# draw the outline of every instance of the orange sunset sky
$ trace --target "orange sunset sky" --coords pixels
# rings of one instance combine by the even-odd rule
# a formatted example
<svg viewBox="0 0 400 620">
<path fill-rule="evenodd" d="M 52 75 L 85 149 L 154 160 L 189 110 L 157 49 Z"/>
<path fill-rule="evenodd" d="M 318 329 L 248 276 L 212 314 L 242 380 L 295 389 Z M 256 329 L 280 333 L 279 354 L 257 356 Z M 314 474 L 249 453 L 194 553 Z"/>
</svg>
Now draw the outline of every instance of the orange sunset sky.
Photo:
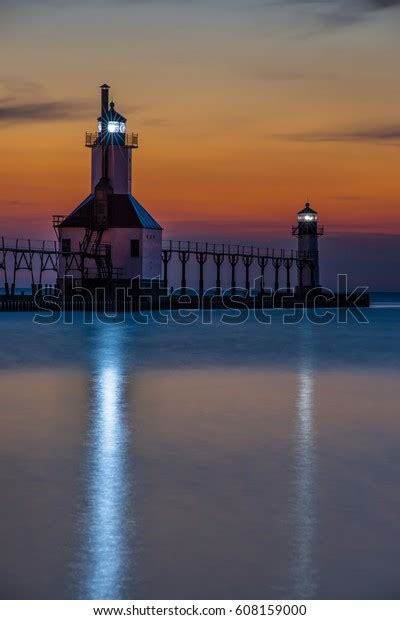
<svg viewBox="0 0 400 620">
<path fill-rule="evenodd" d="M 303 202 L 309 198 L 332 233 L 400 233 L 400 82 L 398 76 L 400 11 L 395 0 L 309 0 L 131 0 L 64 2 L 49 0 L 1 2 L 0 137 L 0 225 L 4 235 L 52 238 L 51 215 L 68 213 L 89 193 L 90 153 L 84 146 L 84 131 L 95 130 L 99 106 L 99 84 L 108 82 L 118 110 L 128 118 L 128 130 L 139 132 L 140 149 L 134 153 L 134 194 L 166 229 L 166 235 L 213 237 L 221 233 L 243 241 L 263 231 L 270 237 L 286 234 Z"/>
</svg>

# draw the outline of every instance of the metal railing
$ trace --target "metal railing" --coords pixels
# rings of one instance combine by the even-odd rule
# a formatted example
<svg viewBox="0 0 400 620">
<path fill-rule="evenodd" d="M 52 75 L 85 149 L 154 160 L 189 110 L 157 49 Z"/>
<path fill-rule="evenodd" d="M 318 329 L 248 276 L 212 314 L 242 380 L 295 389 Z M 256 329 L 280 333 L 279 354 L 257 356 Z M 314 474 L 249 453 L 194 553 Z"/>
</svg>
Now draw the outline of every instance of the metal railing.
<svg viewBox="0 0 400 620">
<path fill-rule="evenodd" d="M 163 251 L 176 252 L 186 252 L 190 254 L 194 254 L 203 253 L 209 255 L 225 255 L 223 256 L 237 255 L 241 257 L 248 256 L 256 258 L 261 257 L 276 259 L 302 259 L 306 260 L 312 258 L 310 254 L 304 252 L 300 254 L 297 250 L 291 249 L 289 250 L 228 243 L 219 243 L 173 240 L 164 240 L 162 246 Z"/>
<path fill-rule="evenodd" d="M 300 226 L 301 226 L 303 230 L 305 226 L 306 227 L 308 228 L 305 230 L 309 230 L 311 235 L 312 234 L 317 234 L 317 236 L 321 236 L 324 235 L 324 227 L 322 226 L 315 226 L 315 224 L 313 224 L 301 223 L 300 225 L 292 226 L 292 235 L 295 236 L 299 236 L 300 232 L 299 230 Z M 304 234 L 308 234 L 307 232 Z"/>
<path fill-rule="evenodd" d="M 66 216 L 64 215 L 53 215 L 53 227 L 57 227 L 65 220 Z"/>
<path fill-rule="evenodd" d="M 85 139 L 85 146 L 87 147 L 91 147 L 95 146 L 99 144 L 99 136 L 98 132 L 86 132 Z"/>
<path fill-rule="evenodd" d="M 137 133 L 127 133 L 125 136 L 125 146 L 132 148 L 138 148 L 139 144 L 139 138 Z"/>
<path fill-rule="evenodd" d="M 94 147 L 100 145 L 100 134 L 97 132 L 86 132 L 85 137 L 85 147 Z M 138 133 L 134 133 L 126 133 L 124 143 L 125 146 L 131 148 L 138 148 L 139 144 Z M 115 143 L 120 144 L 119 140 Z M 114 134 L 110 134 L 111 137 Z M 122 134 L 118 134 L 119 136 Z"/>
<path fill-rule="evenodd" d="M 58 241 L 54 240 L 41 240 L 14 238 L 0 237 L 0 251 L 5 252 L 20 252 L 24 251 L 33 253 L 40 252 L 58 252 Z"/>
</svg>

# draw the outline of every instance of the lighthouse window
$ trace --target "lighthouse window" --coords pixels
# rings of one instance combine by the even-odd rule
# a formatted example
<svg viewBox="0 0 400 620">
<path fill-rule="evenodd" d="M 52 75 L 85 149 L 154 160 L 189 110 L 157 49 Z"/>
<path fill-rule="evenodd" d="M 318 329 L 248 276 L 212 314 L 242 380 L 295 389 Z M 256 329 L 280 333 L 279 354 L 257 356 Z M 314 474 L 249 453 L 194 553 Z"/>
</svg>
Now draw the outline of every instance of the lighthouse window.
<svg viewBox="0 0 400 620">
<path fill-rule="evenodd" d="M 116 133 L 120 132 L 121 133 L 125 133 L 125 123 L 116 121 L 109 121 L 107 127 L 109 133 Z"/>
<path fill-rule="evenodd" d="M 65 238 L 64 237 L 61 241 L 61 250 L 63 254 L 66 253 L 70 253 L 71 251 L 71 239 Z"/>
<path fill-rule="evenodd" d="M 131 240 L 131 257 L 139 257 L 140 246 L 139 245 L 139 240 Z"/>
<path fill-rule="evenodd" d="M 298 221 L 311 222 L 313 222 L 317 220 L 317 219 L 316 215 L 310 214 L 300 214 L 298 218 Z"/>
</svg>

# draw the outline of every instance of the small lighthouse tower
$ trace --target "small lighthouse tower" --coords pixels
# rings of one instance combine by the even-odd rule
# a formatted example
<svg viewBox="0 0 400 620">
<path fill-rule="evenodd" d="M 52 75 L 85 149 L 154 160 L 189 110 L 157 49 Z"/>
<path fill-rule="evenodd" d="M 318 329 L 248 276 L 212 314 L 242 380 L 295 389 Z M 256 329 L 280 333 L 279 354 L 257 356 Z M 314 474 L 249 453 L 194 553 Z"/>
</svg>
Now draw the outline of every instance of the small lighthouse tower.
<svg viewBox="0 0 400 620">
<path fill-rule="evenodd" d="M 93 193 L 101 178 L 107 178 L 115 194 L 131 194 L 132 149 L 138 148 L 138 134 L 127 134 L 126 129 L 127 119 L 116 111 L 114 102 L 109 103 L 109 93 L 110 87 L 104 83 L 101 87 L 101 114 L 97 120 L 97 133 L 86 133 L 86 146 L 92 149 L 92 163 L 91 188 Z"/>
<path fill-rule="evenodd" d="M 142 206 L 131 193 L 132 151 L 138 147 L 138 135 L 126 131 L 127 119 L 116 111 L 114 103 L 109 101 L 109 86 L 103 83 L 101 90 L 100 115 L 97 120 L 97 132 L 86 134 L 85 146 L 91 149 L 91 192 L 68 217 L 54 216 L 54 224 L 60 243 L 62 255 L 59 265 L 58 278 L 63 278 L 67 273 L 79 280 L 112 280 L 117 278 L 128 283 L 131 279 L 139 276 L 146 280 L 161 276 L 162 228 L 157 222 Z M 79 251 L 81 258 L 80 268 L 74 270 L 68 263 L 68 256 Z"/>
<path fill-rule="evenodd" d="M 304 208 L 297 213 L 297 225 L 292 227 L 292 234 L 298 237 L 299 275 L 298 289 L 302 291 L 320 286 L 319 265 L 319 260 L 318 237 L 324 234 L 323 227 L 318 226 L 318 215 L 316 211 L 312 209 L 308 201 Z"/>
</svg>

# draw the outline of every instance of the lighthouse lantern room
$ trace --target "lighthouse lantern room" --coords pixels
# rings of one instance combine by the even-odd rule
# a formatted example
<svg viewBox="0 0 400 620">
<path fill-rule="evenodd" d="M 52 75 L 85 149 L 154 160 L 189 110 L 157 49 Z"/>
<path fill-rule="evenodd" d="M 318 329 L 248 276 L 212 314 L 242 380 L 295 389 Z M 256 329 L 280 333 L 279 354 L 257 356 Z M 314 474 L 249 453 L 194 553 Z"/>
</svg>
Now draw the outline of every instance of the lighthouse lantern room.
<svg viewBox="0 0 400 620">
<path fill-rule="evenodd" d="M 55 226 L 63 256 L 60 261 L 58 276 L 60 280 L 65 276 L 68 252 L 80 252 L 85 266 L 75 272 L 69 268 L 68 273 L 78 279 L 118 279 L 127 281 L 139 276 L 145 279 L 157 278 L 161 274 L 162 228 L 157 222 L 142 206 L 131 193 L 132 175 L 132 151 L 138 147 L 138 134 L 126 133 L 127 119 L 116 111 L 114 103 L 109 101 L 109 86 L 104 83 L 101 87 L 101 113 L 98 119 L 97 132 L 86 134 L 86 146 L 91 149 L 91 193 L 77 207 L 71 214 L 64 218 L 56 216 Z"/>
</svg>

